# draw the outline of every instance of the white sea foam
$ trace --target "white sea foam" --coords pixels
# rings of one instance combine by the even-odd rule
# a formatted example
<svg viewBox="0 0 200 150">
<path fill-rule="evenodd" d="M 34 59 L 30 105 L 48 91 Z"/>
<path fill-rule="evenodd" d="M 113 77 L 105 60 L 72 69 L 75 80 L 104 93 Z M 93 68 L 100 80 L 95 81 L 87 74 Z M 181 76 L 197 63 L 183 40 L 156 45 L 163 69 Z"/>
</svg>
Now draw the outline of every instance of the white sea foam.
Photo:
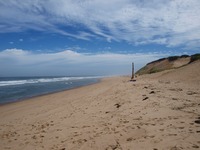
<svg viewBox="0 0 200 150">
<path fill-rule="evenodd" d="M 0 81 L 0 86 L 11 86 L 16 85 L 29 84 L 40 83 L 55 82 L 67 81 L 72 80 L 79 80 L 86 79 L 99 78 L 103 78 L 99 76 L 95 76 L 93 77 L 61 77 L 57 78 L 59 77 L 55 78 L 41 78 L 35 79 L 19 80 L 4 81 Z"/>
</svg>

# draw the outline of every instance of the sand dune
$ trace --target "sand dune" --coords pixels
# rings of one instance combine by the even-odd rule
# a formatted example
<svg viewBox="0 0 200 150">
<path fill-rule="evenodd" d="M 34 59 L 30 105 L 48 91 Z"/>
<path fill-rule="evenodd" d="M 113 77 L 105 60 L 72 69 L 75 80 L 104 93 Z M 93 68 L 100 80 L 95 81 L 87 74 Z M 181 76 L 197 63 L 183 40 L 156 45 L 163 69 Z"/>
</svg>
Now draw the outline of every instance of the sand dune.
<svg viewBox="0 0 200 150">
<path fill-rule="evenodd" d="M 184 82 L 188 82 L 195 81 L 192 83 L 195 83 L 200 84 L 200 61 L 195 61 L 197 62 L 194 62 L 181 68 L 176 69 L 168 72 L 169 73 L 164 74 L 163 73 L 161 78 L 163 79 L 176 80 Z"/>
<path fill-rule="evenodd" d="M 173 69 L 185 66 L 191 63 L 192 62 L 198 61 L 200 58 L 200 54 L 196 54 L 189 56 L 190 55 L 175 56 L 171 56 L 166 58 L 162 58 L 151 62 L 147 64 L 135 73 L 139 75 L 148 74 L 160 72 L 166 70 Z"/>
<path fill-rule="evenodd" d="M 19 150 L 26 149 L 38 149 L 80 150 L 128 150 L 139 149 L 152 150 L 169 149 L 173 150 L 186 149 L 200 149 L 200 83 L 200 72 L 199 68 L 200 62 L 196 62 L 184 67 L 174 70 L 170 70 L 149 75 L 139 76 L 136 82 L 129 82 L 130 77 L 115 77 L 103 79 L 100 83 L 88 86 L 53 94 L 51 94 L 16 103 L 0 106 L 0 149 L 15 149 Z"/>
</svg>

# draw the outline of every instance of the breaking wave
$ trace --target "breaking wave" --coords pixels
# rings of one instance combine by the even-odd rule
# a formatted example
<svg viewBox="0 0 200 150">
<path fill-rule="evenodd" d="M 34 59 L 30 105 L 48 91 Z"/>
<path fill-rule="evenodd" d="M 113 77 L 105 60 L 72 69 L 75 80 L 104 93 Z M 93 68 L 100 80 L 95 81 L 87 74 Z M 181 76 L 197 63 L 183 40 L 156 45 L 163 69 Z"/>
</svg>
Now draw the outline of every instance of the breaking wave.
<svg viewBox="0 0 200 150">
<path fill-rule="evenodd" d="M 0 81 L 0 86 L 11 86 L 16 85 L 29 84 L 42 83 L 53 82 L 57 82 L 68 81 L 75 80 L 90 79 L 97 78 L 101 78 L 103 77 L 96 76 L 94 77 L 63 77 L 47 78 L 40 78 L 28 79 L 14 80 L 4 81 Z"/>
</svg>

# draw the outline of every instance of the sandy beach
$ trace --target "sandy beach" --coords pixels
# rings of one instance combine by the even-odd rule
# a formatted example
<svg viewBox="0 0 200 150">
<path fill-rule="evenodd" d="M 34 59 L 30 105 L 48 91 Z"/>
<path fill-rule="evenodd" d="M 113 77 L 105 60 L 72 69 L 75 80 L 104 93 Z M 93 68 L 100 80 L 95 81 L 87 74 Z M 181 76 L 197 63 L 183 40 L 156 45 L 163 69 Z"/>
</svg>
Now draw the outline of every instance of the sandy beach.
<svg viewBox="0 0 200 150">
<path fill-rule="evenodd" d="M 15 150 L 27 150 L 31 149 L 42 150 L 108 150 L 177 150 L 200 149 L 200 67 L 199 69 L 200 61 L 175 70 L 170 70 L 158 73 L 147 75 L 137 77 L 136 82 L 130 82 L 130 77 L 114 77 L 103 79 L 100 83 L 52 94 L 46 95 L 15 103 L 0 106 L 0 150 L 10 149 Z"/>
</svg>

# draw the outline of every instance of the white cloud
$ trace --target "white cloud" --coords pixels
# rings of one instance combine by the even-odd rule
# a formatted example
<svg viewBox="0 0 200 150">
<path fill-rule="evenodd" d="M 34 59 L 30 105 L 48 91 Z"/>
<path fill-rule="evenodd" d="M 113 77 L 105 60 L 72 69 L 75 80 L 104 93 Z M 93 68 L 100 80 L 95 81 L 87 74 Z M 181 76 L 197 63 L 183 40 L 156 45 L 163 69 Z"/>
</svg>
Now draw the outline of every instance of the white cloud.
<svg viewBox="0 0 200 150">
<path fill-rule="evenodd" d="M 19 39 L 19 42 L 23 42 L 24 40 L 23 39 Z"/>
<path fill-rule="evenodd" d="M 198 43 L 200 39 L 200 0 L 153 0 L 149 1 L 131 0 L 86 0 L 82 1 L 78 0 L 61 0 L 57 1 L 53 0 L 27 0 L 22 2 L 21 0 L 8 0 L 6 1 L 0 1 L 0 32 L 18 32 L 30 29 L 48 32 L 54 32 L 75 38 L 86 40 L 97 38 L 104 38 L 109 42 L 113 40 L 118 41 L 124 40 L 134 44 L 145 44 L 152 43 L 163 44 L 169 46 L 181 46 L 198 48 L 200 47 Z M 75 33 L 62 29 L 58 25 L 75 27 L 78 31 Z M 82 26 L 91 32 L 83 31 L 78 27 Z"/>
<path fill-rule="evenodd" d="M 17 76 L 52 75 L 108 75 L 131 74 L 131 63 L 134 61 L 136 65 L 136 69 L 138 69 L 150 61 L 157 59 L 164 56 L 163 54 L 154 53 L 146 54 L 139 53 L 137 54 L 127 54 L 105 53 L 97 54 L 81 53 L 75 52 L 71 50 L 67 50 L 55 53 L 36 53 L 29 51 L 18 49 L 8 49 L 0 52 L 0 69 L 1 71 L 0 76 Z"/>
</svg>

